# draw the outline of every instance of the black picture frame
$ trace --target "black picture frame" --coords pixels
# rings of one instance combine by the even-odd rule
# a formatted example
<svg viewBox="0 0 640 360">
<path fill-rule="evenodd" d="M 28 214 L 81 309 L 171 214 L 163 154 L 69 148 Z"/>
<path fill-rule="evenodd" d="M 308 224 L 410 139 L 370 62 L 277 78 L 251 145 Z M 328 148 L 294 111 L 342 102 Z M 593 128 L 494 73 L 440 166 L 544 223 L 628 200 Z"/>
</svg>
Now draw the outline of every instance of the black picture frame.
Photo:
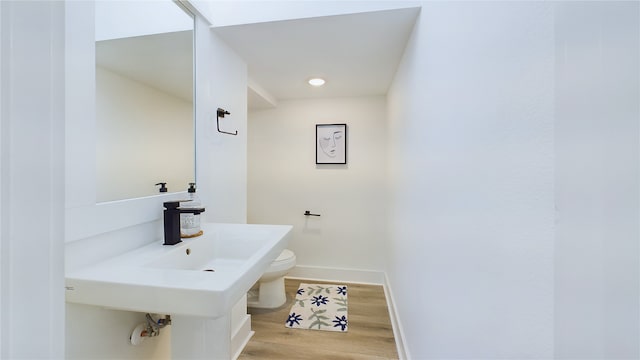
<svg viewBox="0 0 640 360">
<path fill-rule="evenodd" d="M 316 136 L 315 140 L 316 154 L 316 164 L 347 164 L 347 124 L 342 124 L 316 124 Z"/>
</svg>

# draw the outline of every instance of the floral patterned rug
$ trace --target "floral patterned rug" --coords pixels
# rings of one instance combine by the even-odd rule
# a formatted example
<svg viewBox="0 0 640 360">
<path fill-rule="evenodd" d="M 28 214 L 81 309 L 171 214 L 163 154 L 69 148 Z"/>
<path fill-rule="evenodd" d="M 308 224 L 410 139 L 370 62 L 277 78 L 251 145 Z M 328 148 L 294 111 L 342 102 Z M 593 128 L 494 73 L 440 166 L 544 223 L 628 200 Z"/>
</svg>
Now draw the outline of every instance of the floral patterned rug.
<svg viewBox="0 0 640 360">
<path fill-rule="evenodd" d="M 301 283 L 298 290 L 287 320 L 285 322 L 285 326 L 289 328 L 347 332 L 348 326 L 348 315 L 347 286 L 343 285 L 311 284 Z"/>
</svg>

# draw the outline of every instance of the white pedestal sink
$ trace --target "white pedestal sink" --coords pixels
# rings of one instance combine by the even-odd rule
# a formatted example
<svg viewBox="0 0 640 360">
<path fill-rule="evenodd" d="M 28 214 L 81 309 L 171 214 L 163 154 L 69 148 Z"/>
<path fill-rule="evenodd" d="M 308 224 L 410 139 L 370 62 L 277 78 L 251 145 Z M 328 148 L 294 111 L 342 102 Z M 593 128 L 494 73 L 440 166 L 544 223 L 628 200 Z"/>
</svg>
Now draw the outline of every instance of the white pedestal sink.
<svg viewBox="0 0 640 360">
<path fill-rule="evenodd" d="M 160 314 L 172 315 L 172 357 L 182 359 L 231 359 L 229 314 L 232 306 L 245 294 L 287 245 L 290 237 L 291 225 L 259 225 L 206 223 L 202 225 L 204 235 L 168 247 L 159 241 L 102 262 L 67 274 L 66 279 L 66 301 L 115 309 Z"/>
</svg>

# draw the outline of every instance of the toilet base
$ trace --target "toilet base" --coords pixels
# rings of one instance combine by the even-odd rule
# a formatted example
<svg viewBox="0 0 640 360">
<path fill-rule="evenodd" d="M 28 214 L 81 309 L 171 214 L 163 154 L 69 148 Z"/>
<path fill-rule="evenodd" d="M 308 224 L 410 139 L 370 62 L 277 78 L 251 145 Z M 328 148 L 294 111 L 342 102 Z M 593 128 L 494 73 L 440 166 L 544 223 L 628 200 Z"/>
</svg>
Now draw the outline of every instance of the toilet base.
<svg viewBox="0 0 640 360">
<path fill-rule="evenodd" d="M 269 309 L 277 308 L 285 304 L 286 300 L 284 277 L 280 277 L 270 281 L 259 281 L 259 286 L 257 290 L 251 290 L 248 295 L 247 304 L 248 307 Z"/>
</svg>

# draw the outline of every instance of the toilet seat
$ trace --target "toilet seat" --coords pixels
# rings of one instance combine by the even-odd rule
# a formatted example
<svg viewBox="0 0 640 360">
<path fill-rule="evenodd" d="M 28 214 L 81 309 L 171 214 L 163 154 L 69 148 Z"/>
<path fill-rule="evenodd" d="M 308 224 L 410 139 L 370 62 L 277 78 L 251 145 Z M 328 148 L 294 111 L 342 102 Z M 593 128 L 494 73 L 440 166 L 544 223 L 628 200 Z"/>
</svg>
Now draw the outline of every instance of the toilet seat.
<svg viewBox="0 0 640 360">
<path fill-rule="evenodd" d="M 295 255 L 292 251 L 288 249 L 284 249 L 281 253 L 276 259 L 273 263 L 276 263 L 290 261 L 293 257 L 294 259 Z"/>
<path fill-rule="evenodd" d="M 276 260 L 271 263 L 263 275 L 263 279 L 267 277 L 271 277 L 275 275 L 283 276 L 295 265 L 296 261 L 296 255 L 291 251 L 285 248 Z"/>
</svg>

